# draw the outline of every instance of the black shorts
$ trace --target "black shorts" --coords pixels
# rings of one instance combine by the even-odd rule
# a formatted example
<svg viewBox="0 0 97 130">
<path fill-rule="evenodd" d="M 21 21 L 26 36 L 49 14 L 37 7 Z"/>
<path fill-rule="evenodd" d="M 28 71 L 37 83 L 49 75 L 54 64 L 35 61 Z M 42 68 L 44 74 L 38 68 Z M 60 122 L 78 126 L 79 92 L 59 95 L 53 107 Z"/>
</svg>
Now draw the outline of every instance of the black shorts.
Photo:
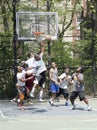
<svg viewBox="0 0 97 130">
<path fill-rule="evenodd" d="M 57 95 L 58 98 L 61 94 L 62 96 L 63 94 L 64 98 L 69 98 L 69 91 L 70 90 L 66 89 L 59 88 L 59 93 Z"/>
<path fill-rule="evenodd" d="M 20 89 L 21 93 L 24 94 L 25 94 L 26 88 L 25 86 L 21 86 Z"/>
<path fill-rule="evenodd" d="M 70 100 L 76 99 L 79 95 L 80 102 L 81 101 L 85 99 L 85 95 L 84 91 L 74 91 L 71 93 Z"/>
<path fill-rule="evenodd" d="M 39 86 L 41 87 L 45 87 L 43 85 L 46 81 L 46 71 L 42 71 L 44 72 L 40 73 Z"/>
</svg>

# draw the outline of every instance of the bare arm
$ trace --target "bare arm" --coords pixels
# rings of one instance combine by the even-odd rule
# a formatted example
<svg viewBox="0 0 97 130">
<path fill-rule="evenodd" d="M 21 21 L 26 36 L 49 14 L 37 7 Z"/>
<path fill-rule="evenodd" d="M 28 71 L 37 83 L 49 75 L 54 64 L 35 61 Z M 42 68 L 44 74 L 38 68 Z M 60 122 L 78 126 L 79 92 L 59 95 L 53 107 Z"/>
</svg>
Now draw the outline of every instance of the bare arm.
<svg viewBox="0 0 97 130">
<path fill-rule="evenodd" d="M 26 79 L 22 78 L 18 79 L 22 82 L 25 82 L 33 78 L 33 76 L 30 77 Z"/>
<path fill-rule="evenodd" d="M 44 54 L 45 45 L 43 41 L 41 41 L 40 46 L 41 47 L 40 50 L 40 54 Z"/>
</svg>

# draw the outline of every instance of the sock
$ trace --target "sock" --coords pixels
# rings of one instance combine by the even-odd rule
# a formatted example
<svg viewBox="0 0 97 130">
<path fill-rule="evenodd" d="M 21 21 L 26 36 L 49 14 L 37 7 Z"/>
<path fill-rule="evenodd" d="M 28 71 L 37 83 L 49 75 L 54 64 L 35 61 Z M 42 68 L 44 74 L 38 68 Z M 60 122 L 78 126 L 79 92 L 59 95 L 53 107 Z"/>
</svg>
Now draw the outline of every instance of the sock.
<svg viewBox="0 0 97 130">
<path fill-rule="evenodd" d="M 49 101 L 53 104 L 53 102 L 52 97 Z"/>
<path fill-rule="evenodd" d="M 41 90 L 39 96 L 39 98 L 42 98 L 43 94 L 43 90 Z"/>
<path fill-rule="evenodd" d="M 34 93 L 35 89 L 35 87 L 33 87 L 31 93 Z"/>
</svg>

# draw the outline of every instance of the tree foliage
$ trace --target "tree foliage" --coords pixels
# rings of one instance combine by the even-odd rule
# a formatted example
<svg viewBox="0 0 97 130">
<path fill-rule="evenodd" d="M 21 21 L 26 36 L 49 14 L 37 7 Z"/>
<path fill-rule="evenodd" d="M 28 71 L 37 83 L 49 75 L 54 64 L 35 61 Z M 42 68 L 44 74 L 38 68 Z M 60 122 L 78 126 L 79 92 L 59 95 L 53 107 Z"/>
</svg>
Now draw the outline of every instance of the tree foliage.
<svg viewBox="0 0 97 130">
<path fill-rule="evenodd" d="M 45 11 L 43 12 L 51 11 L 58 12 L 59 18 L 59 39 L 56 41 L 51 42 L 50 46 L 51 50 L 51 61 L 55 61 L 58 65 L 59 69 L 60 68 L 68 66 L 80 66 L 78 65 L 87 66 L 92 66 L 93 64 L 93 60 L 92 62 L 93 56 L 93 51 L 95 51 L 96 53 L 97 47 L 97 18 L 97 1 L 87 0 L 87 6 L 88 12 L 87 10 L 85 17 L 83 14 L 83 8 L 81 5 L 81 0 L 41 0 L 31 3 L 33 1 L 23 0 L 16 0 L 16 11 L 25 11 L 30 12 L 41 11 L 39 12 Z M 14 65 L 13 62 L 14 58 L 13 41 L 13 21 L 13 0 L 1 0 L 0 3 L 0 78 L 1 76 L 0 84 L 1 88 L 0 89 L 0 96 L 2 92 L 3 93 L 7 95 L 9 97 L 11 91 L 13 91 L 12 87 L 13 85 L 13 69 Z M 72 21 L 75 13 L 77 13 L 78 12 L 82 13 L 82 21 L 80 25 L 82 29 L 81 32 L 82 36 L 80 41 L 75 41 L 74 43 L 70 42 L 66 42 L 62 41 L 65 32 L 74 28 L 76 27 L 72 27 Z M 32 50 L 37 51 L 38 47 L 39 47 L 38 44 L 33 44 L 29 42 L 22 41 L 17 43 L 17 62 L 19 62 L 26 59 L 26 56 L 27 52 Z M 46 63 L 48 62 L 48 47 L 46 43 L 46 47 L 44 59 L 45 59 Z M 95 52 L 95 62 L 97 59 L 97 55 Z M 93 30 L 94 32 L 94 40 L 93 37 Z M 95 50 L 92 50 L 94 46 Z M 92 44 L 94 41 L 94 45 Z"/>
</svg>

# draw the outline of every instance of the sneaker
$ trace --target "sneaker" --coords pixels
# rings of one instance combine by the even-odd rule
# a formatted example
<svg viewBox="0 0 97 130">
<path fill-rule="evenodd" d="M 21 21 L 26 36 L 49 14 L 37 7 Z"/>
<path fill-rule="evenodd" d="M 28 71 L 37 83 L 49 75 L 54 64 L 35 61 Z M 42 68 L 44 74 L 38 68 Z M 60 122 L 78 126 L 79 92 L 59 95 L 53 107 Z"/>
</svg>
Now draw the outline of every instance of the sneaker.
<svg viewBox="0 0 97 130">
<path fill-rule="evenodd" d="M 76 106 L 74 104 L 73 107 L 69 108 L 71 110 L 75 110 L 76 108 Z"/>
<path fill-rule="evenodd" d="M 69 106 L 69 103 L 67 102 L 66 101 L 65 106 Z"/>
<path fill-rule="evenodd" d="M 48 102 L 49 106 L 54 106 L 53 102 L 50 101 Z"/>
<path fill-rule="evenodd" d="M 29 101 L 28 102 L 29 105 L 33 105 L 33 102 Z"/>
<path fill-rule="evenodd" d="M 17 103 L 16 97 L 15 99 L 14 97 L 11 101 L 12 103 L 15 102 Z"/>
<path fill-rule="evenodd" d="M 30 97 L 32 98 L 36 97 L 34 95 L 34 93 L 30 93 Z"/>
<path fill-rule="evenodd" d="M 38 100 L 41 102 L 45 101 L 41 98 Z"/>
<path fill-rule="evenodd" d="M 89 110 L 87 111 L 91 111 L 92 109 L 93 108 L 89 105 L 87 109 Z"/>
<path fill-rule="evenodd" d="M 17 103 L 20 103 L 20 99 L 17 99 Z"/>
</svg>

